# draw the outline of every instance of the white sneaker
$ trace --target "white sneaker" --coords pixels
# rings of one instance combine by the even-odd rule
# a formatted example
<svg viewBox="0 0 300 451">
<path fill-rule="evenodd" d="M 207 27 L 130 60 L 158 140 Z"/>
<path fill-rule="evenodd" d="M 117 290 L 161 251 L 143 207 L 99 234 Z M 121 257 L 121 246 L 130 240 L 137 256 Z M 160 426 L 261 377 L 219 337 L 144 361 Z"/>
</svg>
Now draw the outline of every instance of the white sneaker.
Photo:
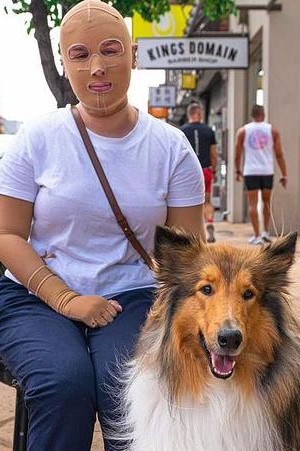
<svg viewBox="0 0 300 451">
<path fill-rule="evenodd" d="M 248 242 L 249 242 L 249 244 L 255 245 L 259 245 L 263 244 L 263 240 L 262 240 L 261 236 L 254 236 L 250 238 Z"/>
<path fill-rule="evenodd" d="M 265 231 L 263 231 L 261 235 L 262 240 L 266 243 L 270 243 L 271 241 L 270 237 L 269 232 Z"/>
</svg>

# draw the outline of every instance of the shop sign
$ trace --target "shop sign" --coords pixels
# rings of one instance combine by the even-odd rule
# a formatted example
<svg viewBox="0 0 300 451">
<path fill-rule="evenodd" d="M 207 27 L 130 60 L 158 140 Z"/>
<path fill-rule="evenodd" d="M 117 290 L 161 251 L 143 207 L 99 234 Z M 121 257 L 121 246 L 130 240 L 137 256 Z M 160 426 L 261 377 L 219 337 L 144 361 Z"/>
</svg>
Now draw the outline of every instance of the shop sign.
<svg viewBox="0 0 300 451">
<path fill-rule="evenodd" d="M 237 35 L 223 36 L 214 36 L 213 37 L 185 38 L 142 38 L 138 40 L 138 67 L 141 69 L 209 69 L 244 69 L 248 68 L 249 60 L 249 41 L 248 36 Z"/>
<path fill-rule="evenodd" d="M 177 106 L 176 105 L 176 90 L 175 86 L 169 85 L 162 85 L 158 87 L 150 87 L 149 90 L 149 107 L 165 107 L 169 108 Z"/>
<path fill-rule="evenodd" d="M 181 85 L 181 89 L 186 90 L 195 90 L 197 86 L 197 75 L 190 72 L 183 72 L 182 75 Z"/>
<path fill-rule="evenodd" d="M 132 21 L 132 36 L 134 41 L 140 38 L 161 37 L 180 37 L 184 36 L 184 32 L 186 27 L 189 16 L 193 7 L 192 5 L 171 5 L 170 10 L 160 17 L 160 20 L 151 22 L 145 20 L 139 13 L 135 12 Z"/>
<path fill-rule="evenodd" d="M 168 108 L 164 107 L 149 107 L 148 109 L 148 113 L 155 117 L 159 119 L 167 119 L 168 117 Z"/>
</svg>

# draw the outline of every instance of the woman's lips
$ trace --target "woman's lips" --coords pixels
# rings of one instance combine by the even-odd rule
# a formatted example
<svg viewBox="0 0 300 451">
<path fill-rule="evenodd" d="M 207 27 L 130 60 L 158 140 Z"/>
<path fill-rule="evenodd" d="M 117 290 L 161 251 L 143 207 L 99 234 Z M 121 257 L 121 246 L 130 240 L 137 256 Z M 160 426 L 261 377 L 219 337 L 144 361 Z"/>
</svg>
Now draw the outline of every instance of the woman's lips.
<svg viewBox="0 0 300 451">
<path fill-rule="evenodd" d="M 110 91 L 112 88 L 112 83 L 110 82 L 93 82 L 88 85 L 88 89 L 92 92 L 97 93 L 101 93 Z"/>
</svg>

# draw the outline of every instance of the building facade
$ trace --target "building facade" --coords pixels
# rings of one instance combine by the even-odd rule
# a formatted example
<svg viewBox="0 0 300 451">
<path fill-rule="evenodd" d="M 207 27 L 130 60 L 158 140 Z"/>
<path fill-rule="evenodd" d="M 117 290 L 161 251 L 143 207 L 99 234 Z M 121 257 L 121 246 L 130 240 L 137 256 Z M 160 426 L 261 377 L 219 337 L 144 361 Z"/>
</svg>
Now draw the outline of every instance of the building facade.
<svg viewBox="0 0 300 451">
<path fill-rule="evenodd" d="M 300 230 L 300 209 L 297 202 L 300 197 L 300 91 L 300 48 L 298 44 L 300 37 L 300 6 L 297 0 L 236 0 L 239 9 L 237 16 L 230 17 L 229 23 L 215 24 L 206 23 L 202 15 L 200 6 L 195 7 L 194 14 L 187 29 L 187 36 L 198 36 L 203 31 L 225 31 L 249 35 L 249 66 L 247 70 L 195 70 L 197 80 L 196 87 L 191 90 L 181 89 L 182 73 L 173 70 L 168 75 L 170 82 L 178 87 L 178 107 L 172 111 L 170 118 L 175 125 L 181 125 L 185 118 L 186 107 L 193 100 L 201 100 L 206 110 L 206 121 L 216 132 L 219 146 L 220 166 L 220 177 L 215 188 L 215 201 L 221 212 L 226 212 L 227 219 L 232 222 L 244 222 L 248 220 L 246 194 L 242 183 L 235 181 L 234 150 L 237 130 L 251 120 L 250 113 L 252 105 L 256 103 L 264 105 L 266 113 L 266 120 L 270 122 L 280 131 L 288 169 L 288 189 L 283 189 L 279 183 L 278 167 L 276 167 L 272 207 L 272 212 L 275 224 L 274 231 Z"/>
<path fill-rule="evenodd" d="M 300 86 L 299 78 L 300 70 L 300 47 L 296 44 L 300 38 L 300 12 L 299 3 L 294 0 L 284 0 L 275 3 L 282 9 L 256 10 L 244 10 L 236 17 L 231 17 L 230 30 L 234 32 L 248 31 L 250 40 L 250 62 L 249 69 L 245 71 L 228 71 L 228 155 L 227 178 L 227 205 L 229 212 L 228 219 L 233 222 L 243 222 L 246 218 L 245 197 L 242 185 L 235 181 L 234 160 L 234 150 L 235 136 L 238 128 L 250 120 L 250 114 L 251 106 L 255 103 L 263 104 L 266 111 L 266 120 L 270 122 L 280 131 L 288 169 L 288 187 L 285 191 L 278 182 L 279 175 L 276 167 L 275 181 L 272 205 L 272 211 L 275 222 L 275 230 L 287 232 L 294 229 L 300 232 L 300 210 L 299 206 L 300 188 Z M 269 3 L 263 0 L 262 4 Z"/>
</svg>

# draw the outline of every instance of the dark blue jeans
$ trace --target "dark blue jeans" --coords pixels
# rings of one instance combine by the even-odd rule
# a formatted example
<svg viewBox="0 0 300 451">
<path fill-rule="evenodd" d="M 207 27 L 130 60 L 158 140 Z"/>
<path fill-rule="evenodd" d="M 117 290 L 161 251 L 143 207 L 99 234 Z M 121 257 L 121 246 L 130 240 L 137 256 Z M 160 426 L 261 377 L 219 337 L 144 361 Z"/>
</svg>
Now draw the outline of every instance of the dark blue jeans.
<svg viewBox="0 0 300 451">
<path fill-rule="evenodd" d="M 24 388 L 26 403 L 29 413 L 28 451 L 90 451 L 96 415 L 97 414 L 102 427 L 106 427 L 106 418 L 115 420 L 116 412 L 116 405 L 111 393 L 119 389 L 116 378 L 112 377 L 116 370 L 116 362 L 131 354 L 135 344 L 139 330 L 145 319 L 153 300 L 154 289 L 140 289 L 126 292 L 115 297 L 124 309 L 112 323 L 102 328 L 89 329 L 84 324 L 72 321 L 54 311 L 21 286 L 4 277 L 0 281 L 0 356 Z M 114 444 L 106 439 L 105 451 L 115 450 Z M 124 443 L 121 451 L 128 449 L 128 444 Z"/>
</svg>

